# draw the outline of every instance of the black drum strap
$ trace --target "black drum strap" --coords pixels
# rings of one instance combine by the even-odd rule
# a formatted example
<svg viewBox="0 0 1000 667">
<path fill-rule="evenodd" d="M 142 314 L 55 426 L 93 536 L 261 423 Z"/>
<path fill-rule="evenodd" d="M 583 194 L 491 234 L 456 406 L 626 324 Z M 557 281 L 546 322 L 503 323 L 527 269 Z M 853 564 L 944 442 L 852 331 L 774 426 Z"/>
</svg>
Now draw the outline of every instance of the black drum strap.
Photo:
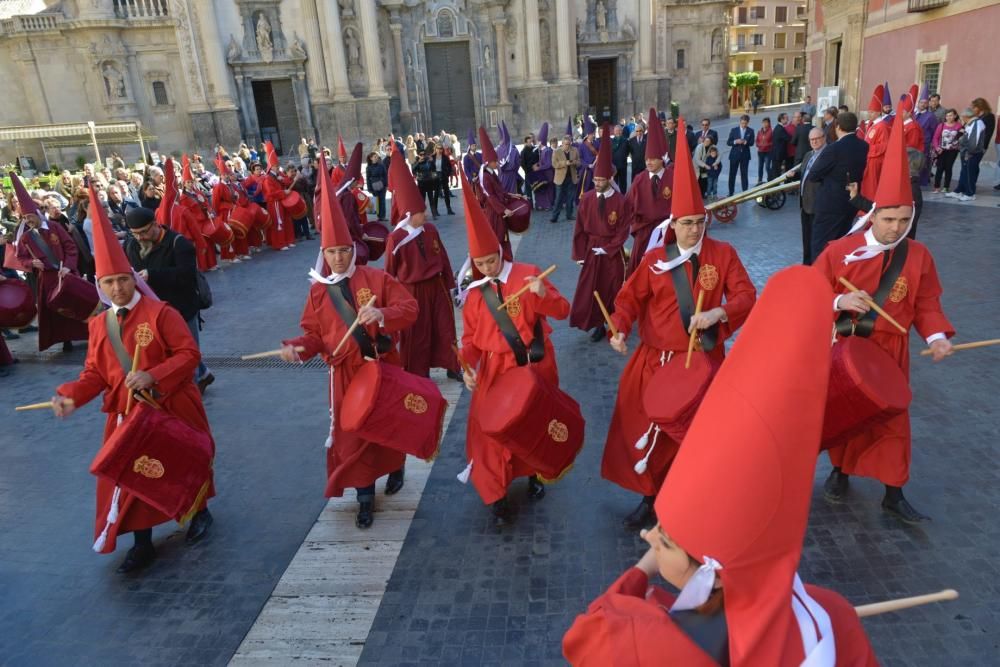
<svg viewBox="0 0 1000 667">
<path fill-rule="evenodd" d="M 36 243 L 43 253 L 53 269 L 59 268 L 60 263 L 56 258 L 51 248 L 39 231 L 36 229 L 31 229 L 30 232 L 31 237 Z"/>
<path fill-rule="evenodd" d="M 358 315 L 352 302 L 352 298 L 349 287 L 349 280 L 343 280 L 334 285 L 327 285 L 327 292 L 334 307 L 346 327 L 350 328 Z M 363 325 L 354 328 L 352 336 L 359 347 L 364 357 L 376 360 L 380 355 L 387 353 L 392 348 L 392 341 L 390 337 L 379 333 L 373 341 Z"/>
<path fill-rule="evenodd" d="M 692 296 L 693 290 L 689 279 L 682 263 L 670 271 L 680 312 L 684 332 L 687 333 L 690 326 L 691 319 L 694 313 L 695 306 Z M 702 350 L 707 352 L 713 350 L 717 342 L 718 330 L 718 323 L 701 332 L 700 338 Z M 666 252 L 668 260 L 676 259 L 680 254 L 676 243 L 666 246 Z M 697 255 L 692 255 L 690 259 L 692 275 L 697 277 L 700 269 Z"/>
<path fill-rule="evenodd" d="M 534 328 L 534 338 L 529 349 L 523 341 L 506 309 L 499 309 L 501 302 L 499 296 L 493 288 L 491 283 L 487 282 L 480 286 L 480 290 L 487 308 L 495 321 L 515 356 L 518 366 L 524 366 L 529 363 L 537 363 L 543 360 L 545 352 L 541 316 L 537 319 Z"/>
<path fill-rule="evenodd" d="M 880 279 L 877 290 L 873 297 L 873 301 L 884 307 L 889 295 L 905 264 L 908 253 L 908 239 L 904 239 L 902 243 L 896 248 L 888 267 Z M 848 311 L 843 311 L 838 318 L 836 324 L 837 333 L 844 337 L 854 335 L 865 337 L 869 337 L 873 331 L 878 314 L 872 309 L 862 317 L 854 320 L 855 313 Z M 883 254 L 883 267 L 888 259 L 888 251 Z"/>
</svg>

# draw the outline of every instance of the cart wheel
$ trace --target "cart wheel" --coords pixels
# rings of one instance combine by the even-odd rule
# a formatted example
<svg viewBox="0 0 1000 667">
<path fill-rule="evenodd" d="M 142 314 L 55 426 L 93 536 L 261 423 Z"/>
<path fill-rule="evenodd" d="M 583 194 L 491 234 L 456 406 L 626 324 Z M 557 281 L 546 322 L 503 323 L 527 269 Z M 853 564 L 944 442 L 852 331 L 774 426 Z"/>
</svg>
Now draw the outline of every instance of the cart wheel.
<svg viewBox="0 0 1000 667">
<path fill-rule="evenodd" d="M 721 223 L 729 223 L 733 221 L 737 214 L 737 206 L 734 204 L 730 204 L 716 208 L 712 211 L 716 219 Z"/>
<path fill-rule="evenodd" d="M 764 205 L 771 210 L 778 210 L 782 208 L 786 201 L 786 194 L 783 192 L 770 194 L 764 197 Z"/>
</svg>

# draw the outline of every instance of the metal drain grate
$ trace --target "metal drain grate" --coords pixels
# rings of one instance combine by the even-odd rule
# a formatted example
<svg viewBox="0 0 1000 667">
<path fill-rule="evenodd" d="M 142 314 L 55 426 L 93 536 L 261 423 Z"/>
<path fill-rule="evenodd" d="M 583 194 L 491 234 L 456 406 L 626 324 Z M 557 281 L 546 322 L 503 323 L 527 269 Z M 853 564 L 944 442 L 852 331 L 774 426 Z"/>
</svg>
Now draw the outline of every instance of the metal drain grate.
<svg viewBox="0 0 1000 667">
<path fill-rule="evenodd" d="M 289 364 L 276 357 L 247 360 L 243 360 L 237 355 L 232 356 L 203 356 L 204 363 L 211 369 L 273 370 L 318 371 L 326 371 L 328 367 L 321 358 L 317 356 L 303 364 Z M 17 353 L 17 359 L 22 363 L 77 367 L 82 368 L 85 359 L 61 353 L 33 352 L 29 353 Z"/>
</svg>

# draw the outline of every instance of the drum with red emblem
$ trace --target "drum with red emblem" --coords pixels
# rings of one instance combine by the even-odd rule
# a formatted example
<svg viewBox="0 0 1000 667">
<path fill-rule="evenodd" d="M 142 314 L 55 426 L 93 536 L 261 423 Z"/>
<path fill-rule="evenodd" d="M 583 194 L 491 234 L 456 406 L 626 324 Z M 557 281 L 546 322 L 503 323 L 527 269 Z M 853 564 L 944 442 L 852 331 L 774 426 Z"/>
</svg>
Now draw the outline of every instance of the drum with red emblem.
<svg viewBox="0 0 1000 667">
<path fill-rule="evenodd" d="M 720 365 L 705 352 L 697 351 L 692 353 L 690 366 L 686 368 L 686 353 L 673 354 L 663 365 L 656 369 L 646 386 L 643 395 L 643 408 L 652 423 L 656 424 L 667 436 L 678 443 L 682 441 Z"/>
<path fill-rule="evenodd" d="M 291 220 L 298 220 L 307 216 L 308 210 L 307 204 L 298 192 L 291 192 L 282 199 L 281 204 L 287 213 Z"/>
<path fill-rule="evenodd" d="M 536 471 L 544 481 L 556 481 L 571 468 L 584 442 L 585 421 L 576 401 L 557 386 L 541 376 L 530 366 L 519 366 L 504 372 L 489 388 L 483 399 L 485 406 L 479 417 L 479 424 L 484 433 L 500 441 L 515 455 Z"/>
<path fill-rule="evenodd" d="M 363 224 L 363 240 L 368 248 L 369 252 L 368 261 L 376 261 L 383 255 L 389 234 L 389 230 L 381 223 L 373 221 Z"/>
<path fill-rule="evenodd" d="M 203 226 L 203 234 L 211 243 L 219 245 L 221 247 L 225 247 L 232 243 L 235 236 L 233 229 L 219 216 L 215 216 L 210 219 L 210 224 Z"/>
<path fill-rule="evenodd" d="M 378 361 L 369 361 L 362 366 L 352 379 L 341 404 L 340 425 L 346 431 L 354 433 L 365 439 L 404 453 L 429 460 L 435 455 L 439 444 L 447 402 L 433 380 L 406 372 L 399 366 Z"/>
<path fill-rule="evenodd" d="M 872 424 L 901 413 L 907 409 L 912 399 L 912 395 L 907 379 L 893 358 L 875 343 L 865 337 L 851 336 L 838 341 L 832 348 L 832 359 L 821 448 L 824 449 L 842 444 L 845 439 L 860 432 Z"/>
<path fill-rule="evenodd" d="M 230 212 L 228 221 L 236 238 L 242 239 L 247 237 L 256 225 L 257 216 L 254 209 L 260 210 L 260 207 L 252 205 L 246 206 L 236 206 Z"/>
<path fill-rule="evenodd" d="M 214 452 L 214 445 L 210 434 L 191 427 L 181 419 L 139 401 L 116 429 L 91 463 L 90 472 L 96 476 L 103 477 L 142 500 L 165 515 L 180 521 L 197 509 L 209 490 Z"/>
<path fill-rule="evenodd" d="M 531 204 L 524 200 L 516 200 L 509 208 L 513 214 L 507 220 L 507 225 L 510 232 L 520 234 L 526 232 L 530 226 Z"/>
<path fill-rule="evenodd" d="M 27 283 L 18 279 L 1 279 L 0 284 L 0 328 L 19 328 L 27 326 L 32 322 L 36 314 L 36 307 L 33 292 Z"/>
<path fill-rule="evenodd" d="M 85 321 L 91 317 L 98 308 L 100 301 L 96 286 L 80 277 L 70 273 L 60 277 L 56 289 L 49 293 L 47 300 L 47 305 L 63 317 L 80 321 Z"/>
</svg>

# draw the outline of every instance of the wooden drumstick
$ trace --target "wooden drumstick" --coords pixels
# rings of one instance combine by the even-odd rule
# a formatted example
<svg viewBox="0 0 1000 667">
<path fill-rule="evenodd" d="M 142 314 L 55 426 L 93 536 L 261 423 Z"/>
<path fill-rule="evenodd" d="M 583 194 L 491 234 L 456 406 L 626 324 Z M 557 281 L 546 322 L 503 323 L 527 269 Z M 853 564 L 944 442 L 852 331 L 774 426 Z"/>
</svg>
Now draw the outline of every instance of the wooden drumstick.
<svg viewBox="0 0 1000 667">
<path fill-rule="evenodd" d="M 278 356 L 281 354 L 284 348 L 280 348 L 278 349 L 245 355 L 240 356 L 240 360 L 248 360 Z M 295 346 L 294 348 L 295 352 L 300 353 L 305 351 L 305 347 L 301 346 Z"/>
<path fill-rule="evenodd" d="M 150 326 L 144 322 L 137 327 L 135 334 L 136 345 L 133 356 L 131 369 L 131 373 L 135 373 L 139 369 L 139 365 L 141 350 L 152 342 L 154 337 Z M 124 414 L 128 416 L 133 400 L 132 392 L 128 392 L 126 408 Z"/>
<path fill-rule="evenodd" d="M 691 330 L 685 365 L 685 369 L 689 369 L 698 330 L 696 327 Z M 700 314 L 702 309 L 704 297 L 704 289 L 699 290 L 696 306 L 692 319 Z"/>
<path fill-rule="evenodd" d="M 452 344 L 452 348 L 462 367 L 464 372 L 468 375 L 473 375 L 473 370 L 464 359 L 461 354 L 459 349 L 456 344 Z"/>
<path fill-rule="evenodd" d="M 967 343 L 957 344 L 952 346 L 952 351 L 971 349 L 996 345 L 1000 345 L 1000 339 L 991 339 L 989 340 L 985 340 Z M 925 349 L 920 352 L 921 356 L 928 356 L 934 353 L 929 349 Z"/>
<path fill-rule="evenodd" d="M 505 308 L 513 301 L 530 289 L 531 283 L 529 282 L 516 291 L 513 295 L 508 296 L 497 308 L 498 311 Z M 556 265 L 552 265 L 536 277 L 535 280 L 541 280 L 545 278 L 556 270 Z"/>
<path fill-rule="evenodd" d="M 907 329 L 902 326 L 880 306 L 871 298 L 865 297 L 864 299 L 865 303 L 891 324 L 904 334 L 908 333 Z M 840 277 L 839 282 L 853 292 L 860 292 L 862 291 L 851 283 L 844 277 Z"/>
<path fill-rule="evenodd" d="M 854 607 L 858 617 L 863 618 L 880 614 L 892 612 L 931 603 L 958 599 L 959 595 L 955 589 L 946 589 L 934 593 L 879 602 Z"/>
<path fill-rule="evenodd" d="M 593 293 L 596 301 L 602 313 L 608 327 L 611 332 L 613 337 L 618 335 L 618 331 L 611 320 L 610 315 L 601 298 L 598 291 L 595 290 Z"/>
<path fill-rule="evenodd" d="M 340 341 L 331 354 L 332 357 L 335 357 L 346 343 L 360 323 L 360 309 L 359 313 L 350 327 L 344 336 Z M 376 301 L 376 296 L 374 295 L 364 307 L 370 306 Z"/>
<path fill-rule="evenodd" d="M 25 411 L 52 408 L 54 403 L 50 401 L 43 402 L 19 406 L 15 407 L 15 411 Z M 72 399 L 66 398 L 67 402 L 73 403 Z"/>
</svg>

